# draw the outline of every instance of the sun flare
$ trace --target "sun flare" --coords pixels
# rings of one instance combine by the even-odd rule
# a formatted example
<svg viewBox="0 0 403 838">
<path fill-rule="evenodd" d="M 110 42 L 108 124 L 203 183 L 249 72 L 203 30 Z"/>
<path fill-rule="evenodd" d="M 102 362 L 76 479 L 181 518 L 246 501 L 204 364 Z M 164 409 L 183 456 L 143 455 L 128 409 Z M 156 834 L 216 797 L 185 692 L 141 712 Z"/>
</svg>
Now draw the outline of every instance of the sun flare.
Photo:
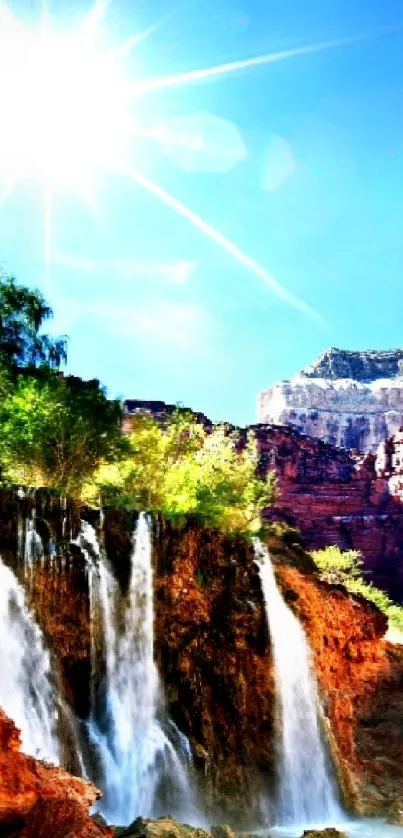
<svg viewBox="0 0 403 838">
<path fill-rule="evenodd" d="M 93 30 L 83 26 L 74 31 L 60 31 L 43 22 L 36 30 L 21 26 L 15 19 L 8 17 L 0 22 L 0 112 L 2 116 L 2 128 L 0 134 L 0 172 L 3 178 L 13 181 L 30 179 L 52 186 L 66 186 L 70 189 L 84 189 L 95 173 L 110 166 L 110 161 L 127 154 L 132 126 L 129 90 L 113 53 L 103 53 L 98 46 Z"/>
<path fill-rule="evenodd" d="M 202 217 L 140 171 L 136 143 L 138 137 L 165 148 L 192 149 L 194 153 L 203 152 L 203 139 L 187 133 L 171 131 L 167 125 L 138 125 L 139 117 L 135 107 L 146 97 L 164 89 L 208 82 L 227 75 L 350 45 L 373 36 L 357 35 L 261 55 L 189 71 L 140 80 L 125 70 L 125 56 L 162 23 L 156 24 L 144 32 L 132 35 L 122 44 L 113 47 L 102 39 L 108 0 L 97 0 L 80 25 L 73 28 L 58 27 L 51 22 L 47 7 L 48 0 L 42 0 L 42 13 L 36 26 L 24 23 L 10 11 L 4 0 L 0 0 L 0 210 L 19 183 L 29 181 L 39 185 L 43 198 L 43 251 L 46 281 L 48 280 L 52 255 L 52 228 L 54 196 L 60 189 L 80 194 L 92 209 L 96 209 L 95 185 L 99 177 L 108 172 L 124 176 L 137 186 L 146 190 L 192 225 L 267 286 L 290 306 L 323 323 L 322 318 L 310 305 L 290 292 L 264 267 Z"/>
</svg>

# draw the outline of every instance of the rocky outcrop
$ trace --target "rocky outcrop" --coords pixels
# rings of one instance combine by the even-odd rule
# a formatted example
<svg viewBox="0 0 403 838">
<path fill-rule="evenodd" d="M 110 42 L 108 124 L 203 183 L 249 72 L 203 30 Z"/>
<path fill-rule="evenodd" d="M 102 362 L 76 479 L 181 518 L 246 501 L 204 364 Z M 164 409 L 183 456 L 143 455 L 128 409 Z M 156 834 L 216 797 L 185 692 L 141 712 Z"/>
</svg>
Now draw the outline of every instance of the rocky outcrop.
<svg viewBox="0 0 403 838">
<path fill-rule="evenodd" d="M 300 838 L 348 838 L 347 834 L 339 831 L 334 828 L 326 828 L 322 830 L 306 830 Z"/>
<path fill-rule="evenodd" d="M 85 781 L 69 775 L 63 770 L 37 761 L 21 753 L 19 734 L 12 722 L 0 710 L 0 834 L 12 838 L 81 838 L 105 838 L 112 835 L 112 830 L 100 828 L 89 816 L 89 808 L 99 796 L 99 791 Z"/>
<path fill-rule="evenodd" d="M 130 827 L 115 830 L 116 838 L 209 838 L 210 833 L 200 828 L 194 828 L 185 824 L 181 824 L 170 817 L 164 817 L 154 820 L 145 819 L 139 816 Z M 230 829 L 226 836 L 217 836 L 217 838 L 235 838 L 235 834 Z"/>
<path fill-rule="evenodd" d="M 373 382 L 379 379 L 397 378 L 403 376 L 403 349 L 355 351 L 330 348 L 321 353 L 314 363 L 302 370 L 301 376 L 308 378 L 321 378 L 331 380 L 350 379 L 365 383 Z"/>
<path fill-rule="evenodd" d="M 259 423 L 290 425 L 304 433 L 344 448 L 375 452 L 381 442 L 399 430 L 403 423 L 403 350 L 355 352 L 329 348 L 310 366 L 288 381 L 277 382 L 259 395 L 257 410 Z"/>
</svg>

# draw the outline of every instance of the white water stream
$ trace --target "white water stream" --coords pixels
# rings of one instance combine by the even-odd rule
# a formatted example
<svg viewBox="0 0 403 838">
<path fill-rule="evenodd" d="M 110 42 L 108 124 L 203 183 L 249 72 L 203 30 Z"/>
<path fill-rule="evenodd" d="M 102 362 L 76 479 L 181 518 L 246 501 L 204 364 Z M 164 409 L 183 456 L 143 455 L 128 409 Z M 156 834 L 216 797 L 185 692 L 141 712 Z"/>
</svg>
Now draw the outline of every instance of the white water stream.
<svg viewBox="0 0 403 838">
<path fill-rule="evenodd" d="M 256 539 L 255 546 L 256 560 L 259 568 L 268 624 L 273 650 L 280 719 L 279 752 L 279 782 L 277 806 L 277 819 L 279 824 L 334 825 L 343 819 L 325 748 L 322 741 L 319 722 L 319 706 L 316 683 L 310 657 L 310 651 L 303 628 L 289 607 L 285 603 L 277 586 L 268 550 L 260 541 Z"/>
<path fill-rule="evenodd" d="M 94 634 L 100 631 L 104 640 L 105 674 L 102 688 L 94 684 L 92 690 L 93 707 L 89 727 L 90 740 L 97 751 L 101 777 L 98 781 L 105 793 L 97 808 L 110 823 L 127 825 L 140 815 L 148 817 L 167 813 L 192 821 L 199 820 L 191 789 L 191 754 L 187 740 L 167 717 L 160 691 L 158 675 L 154 660 L 154 619 L 151 538 L 146 516 L 140 515 L 133 539 L 130 586 L 127 597 L 123 597 L 106 558 L 97 543 L 94 531 L 87 523 L 82 525 L 81 546 L 99 560 L 89 564 L 91 623 L 93 630 L 93 679 L 98 677 L 98 644 Z"/>
<path fill-rule="evenodd" d="M 25 753 L 59 764 L 60 754 L 58 736 L 58 703 L 51 676 L 51 661 L 41 632 L 32 613 L 27 606 L 24 591 L 13 573 L 0 559 L 0 706 L 21 731 L 22 749 Z"/>
</svg>

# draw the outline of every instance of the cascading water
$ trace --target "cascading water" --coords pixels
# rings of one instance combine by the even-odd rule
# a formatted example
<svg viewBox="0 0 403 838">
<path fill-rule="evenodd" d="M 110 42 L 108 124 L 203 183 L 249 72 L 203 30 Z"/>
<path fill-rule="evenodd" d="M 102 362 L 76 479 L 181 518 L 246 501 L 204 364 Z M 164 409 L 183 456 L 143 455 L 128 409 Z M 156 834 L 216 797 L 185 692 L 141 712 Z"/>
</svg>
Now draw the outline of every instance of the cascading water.
<svg viewBox="0 0 403 838">
<path fill-rule="evenodd" d="M 13 573 L 0 559 L 0 706 L 15 723 L 21 732 L 22 750 L 26 753 L 56 764 L 60 762 L 60 753 L 57 728 L 58 724 L 58 703 L 52 683 L 50 654 L 46 650 L 41 632 L 26 604 L 24 592 Z"/>
<path fill-rule="evenodd" d="M 278 804 L 278 821 L 284 824 L 335 824 L 343 819 L 320 730 L 319 717 L 319 705 L 316 684 L 310 661 L 310 652 L 305 634 L 298 620 L 285 603 L 277 586 L 268 549 L 257 539 L 254 545 L 256 559 L 259 569 L 270 635 L 272 641 L 281 723 L 280 762 Z"/>
<path fill-rule="evenodd" d="M 97 752 L 99 777 L 95 778 L 103 789 L 104 795 L 98 807 L 102 815 L 111 823 L 127 825 L 138 816 L 157 816 L 167 812 L 194 822 L 198 820 L 190 783 L 191 756 L 188 741 L 166 715 L 160 692 L 158 675 L 154 660 L 154 634 L 153 579 L 151 555 L 151 538 L 146 516 L 142 514 L 139 518 L 133 541 L 130 584 L 127 598 L 123 598 L 106 559 L 98 547 L 93 529 L 87 524 L 82 525 L 81 544 L 98 561 L 89 563 L 93 666 L 94 678 L 99 678 L 99 644 L 94 636 L 99 625 L 104 638 L 105 675 L 101 683 L 92 686 L 93 710 L 88 726 L 90 742 Z"/>
</svg>

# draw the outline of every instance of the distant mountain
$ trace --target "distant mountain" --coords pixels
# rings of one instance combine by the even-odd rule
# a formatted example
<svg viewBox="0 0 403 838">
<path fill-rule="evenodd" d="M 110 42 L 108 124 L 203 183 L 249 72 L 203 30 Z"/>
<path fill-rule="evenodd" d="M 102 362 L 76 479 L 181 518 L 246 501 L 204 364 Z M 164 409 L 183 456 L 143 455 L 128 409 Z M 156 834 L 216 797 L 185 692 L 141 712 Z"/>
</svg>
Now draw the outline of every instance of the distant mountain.
<svg viewBox="0 0 403 838">
<path fill-rule="evenodd" d="M 374 382 L 378 379 L 402 377 L 403 373 L 403 349 L 354 351 L 330 348 L 319 355 L 315 362 L 301 371 L 301 376 L 312 378 L 322 378 L 331 380 L 344 379 L 348 378 L 364 383 Z"/>
<path fill-rule="evenodd" d="M 258 422 L 293 426 L 304 433 L 341 447 L 363 451 L 376 451 L 380 443 L 398 431 L 403 426 L 403 349 L 354 351 L 331 348 L 324 352 L 311 364 L 290 380 L 278 382 L 261 392 L 258 398 Z"/>
</svg>

